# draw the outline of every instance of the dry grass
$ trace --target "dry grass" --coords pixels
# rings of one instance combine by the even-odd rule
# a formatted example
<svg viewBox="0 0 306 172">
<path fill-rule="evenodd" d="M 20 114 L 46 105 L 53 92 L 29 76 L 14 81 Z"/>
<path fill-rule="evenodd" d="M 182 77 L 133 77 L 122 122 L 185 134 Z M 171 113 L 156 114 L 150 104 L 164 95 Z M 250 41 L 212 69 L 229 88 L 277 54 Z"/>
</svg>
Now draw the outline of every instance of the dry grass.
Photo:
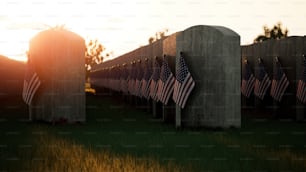
<svg viewBox="0 0 306 172">
<path fill-rule="evenodd" d="M 69 172 L 84 171 L 91 171 L 89 172 L 97 171 L 101 172 L 102 171 L 143 171 L 154 172 L 158 171 L 162 172 L 171 171 L 187 171 L 183 168 L 171 163 L 164 164 L 160 164 L 158 161 L 151 158 L 142 159 L 138 158 L 128 155 L 117 155 L 108 151 L 99 151 L 90 149 L 86 149 L 82 146 L 65 140 L 53 137 L 47 136 L 41 136 L 38 140 L 38 145 L 37 149 L 33 150 L 33 158 L 28 165 L 27 169 L 31 169 L 31 171 L 35 171 L 39 172 L 44 171 L 65 171 Z"/>
</svg>

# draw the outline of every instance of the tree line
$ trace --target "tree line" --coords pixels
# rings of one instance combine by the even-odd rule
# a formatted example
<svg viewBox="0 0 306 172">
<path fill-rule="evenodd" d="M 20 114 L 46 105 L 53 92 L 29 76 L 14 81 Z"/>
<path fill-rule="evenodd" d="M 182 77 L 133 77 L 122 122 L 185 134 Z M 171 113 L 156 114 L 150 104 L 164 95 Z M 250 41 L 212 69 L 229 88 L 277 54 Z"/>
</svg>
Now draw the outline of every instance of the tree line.
<svg viewBox="0 0 306 172">
<path fill-rule="evenodd" d="M 264 33 L 259 35 L 254 39 L 254 43 L 262 42 L 265 41 L 269 39 L 280 39 L 284 38 L 288 36 L 288 32 L 289 32 L 287 28 L 283 28 L 281 22 L 279 22 L 276 24 L 271 28 L 270 28 L 266 25 L 263 26 L 263 29 Z"/>
</svg>

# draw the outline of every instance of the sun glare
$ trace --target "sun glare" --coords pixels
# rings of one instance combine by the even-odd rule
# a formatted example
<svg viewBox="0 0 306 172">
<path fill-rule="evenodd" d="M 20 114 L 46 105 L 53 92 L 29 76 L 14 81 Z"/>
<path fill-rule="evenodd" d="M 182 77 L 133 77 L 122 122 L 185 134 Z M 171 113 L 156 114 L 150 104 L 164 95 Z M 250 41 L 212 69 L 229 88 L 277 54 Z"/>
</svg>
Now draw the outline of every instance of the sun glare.
<svg viewBox="0 0 306 172">
<path fill-rule="evenodd" d="M 28 59 L 27 58 L 25 54 L 23 54 L 19 56 L 10 56 L 9 58 L 14 60 L 19 61 L 26 63 Z"/>
<path fill-rule="evenodd" d="M 230 3 L 223 1 L 212 1 L 208 2 L 199 0 L 187 1 L 173 1 L 169 2 L 145 0 L 141 2 L 136 0 L 127 2 L 123 0 L 111 1 L 74 1 L 68 0 L 64 1 L 60 0 L 47 1 L 39 0 L 0 0 L 0 54 L 21 61 L 26 61 L 26 52 L 28 48 L 28 42 L 34 35 L 41 31 L 57 25 L 61 25 L 85 38 L 99 39 L 104 46 L 114 52 L 114 56 L 123 54 L 146 44 L 149 37 L 160 29 L 165 28 L 169 29 L 169 34 L 183 30 L 194 25 L 219 25 L 227 27 L 238 33 L 241 37 L 241 44 L 251 43 L 256 36 L 261 33 L 263 24 L 272 25 L 280 20 L 289 30 L 289 35 L 305 35 L 306 25 L 302 22 L 305 18 L 304 2 L 294 3 L 290 1 L 280 1 L 276 3 L 268 3 L 263 0 L 255 1 L 234 0 Z M 251 5 L 253 10 L 248 10 Z"/>
<path fill-rule="evenodd" d="M 27 57 L 26 52 L 28 51 L 29 43 L 30 39 L 37 33 L 40 31 L 27 29 L 17 28 L 19 29 L 5 29 L 7 30 L 2 29 L 0 35 L 1 39 L 0 44 L 0 54 L 9 58 L 12 59 L 20 61 L 25 62 L 27 61 Z"/>
<path fill-rule="evenodd" d="M 9 58 L 12 59 L 25 62 L 27 61 L 26 50 L 27 52 L 27 47 L 28 47 L 27 43 L 19 43 L 17 40 L 17 43 L 13 41 L 9 41 L 11 42 L 4 42 L 6 43 L 1 42 L 0 49 L 0 54 Z"/>
<path fill-rule="evenodd" d="M 26 62 L 27 60 L 26 52 L 27 50 L 27 43 L 20 44 L 12 42 L 6 43 L 1 45 L 0 54 L 9 58 L 12 59 L 19 61 Z"/>
</svg>

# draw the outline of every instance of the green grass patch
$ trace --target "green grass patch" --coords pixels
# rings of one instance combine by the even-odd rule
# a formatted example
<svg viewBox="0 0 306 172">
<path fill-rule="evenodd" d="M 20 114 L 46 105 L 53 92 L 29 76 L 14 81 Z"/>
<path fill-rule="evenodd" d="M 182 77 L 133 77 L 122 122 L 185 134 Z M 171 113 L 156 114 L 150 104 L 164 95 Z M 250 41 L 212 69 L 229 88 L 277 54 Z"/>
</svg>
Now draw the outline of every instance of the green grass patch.
<svg viewBox="0 0 306 172">
<path fill-rule="evenodd" d="M 87 122 L 83 124 L 54 125 L 36 122 L 27 122 L 27 108 L 22 102 L 12 100 L 2 104 L 0 120 L 0 171 L 102 171 L 157 171 L 306 171 L 306 124 L 293 121 L 242 118 L 242 129 L 217 130 L 205 129 L 175 129 L 174 125 L 164 123 L 160 120 L 153 118 L 150 113 L 135 108 L 127 104 L 123 104 L 119 97 L 87 96 Z"/>
</svg>

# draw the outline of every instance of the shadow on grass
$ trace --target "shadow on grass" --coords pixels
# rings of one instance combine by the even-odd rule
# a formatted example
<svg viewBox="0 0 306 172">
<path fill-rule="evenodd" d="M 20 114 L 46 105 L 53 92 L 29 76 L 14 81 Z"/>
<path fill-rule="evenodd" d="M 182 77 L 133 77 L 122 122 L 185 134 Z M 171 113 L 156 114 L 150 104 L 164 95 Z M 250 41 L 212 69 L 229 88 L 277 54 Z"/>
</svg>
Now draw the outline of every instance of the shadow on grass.
<svg viewBox="0 0 306 172">
<path fill-rule="evenodd" d="M 144 161 L 145 164 L 153 162 L 168 170 L 169 162 L 175 171 L 181 169 L 199 171 L 248 171 L 252 170 L 273 171 L 304 171 L 306 162 L 306 133 L 306 123 L 297 123 L 293 121 L 284 121 L 243 118 L 241 129 L 218 130 L 204 129 L 184 129 L 176 130 L 172 124 L 165 124 L 159 119 L 153 118 L 150 113 L 127 104 L 122 104 L 121 97 L 97 96 L 87 96 L 87 122 L 83 124 L 61 125 L 54 125 L 36 122 L 29 123 L 25 122 L 26 116 L 23 104 L 23 110 L 12 110 L 20 115 L 1 118 L 9 120 L 1 122 L 1 140 L 0 144 L 1 158 L 0 164 L 1 170 L 18 169 L 24 170 L 35 169 L 28 166 L 29 161 L 35 167 L 35 162 L 40 160 L 36 153 L 40 149 L 42 144 L 50 148 L 56 140 L 69 146 L 83 147 L 84 155 L 98 157 L 95 161 L 101 159 L 97 154 L 114 155 L 114 159 L 129 157 L 132 164 L 136 164 L 141 160 L 149 159 L 150 162 Z M 24 166 L 16 166 L 20 161 Z M 41 136 L 46 137 L 41 143 Z M 60 159 L 64 158 L 59 155 L 55 155 Z M 77 161 L 82 160 L 82 155 Z"/>
</svg>

